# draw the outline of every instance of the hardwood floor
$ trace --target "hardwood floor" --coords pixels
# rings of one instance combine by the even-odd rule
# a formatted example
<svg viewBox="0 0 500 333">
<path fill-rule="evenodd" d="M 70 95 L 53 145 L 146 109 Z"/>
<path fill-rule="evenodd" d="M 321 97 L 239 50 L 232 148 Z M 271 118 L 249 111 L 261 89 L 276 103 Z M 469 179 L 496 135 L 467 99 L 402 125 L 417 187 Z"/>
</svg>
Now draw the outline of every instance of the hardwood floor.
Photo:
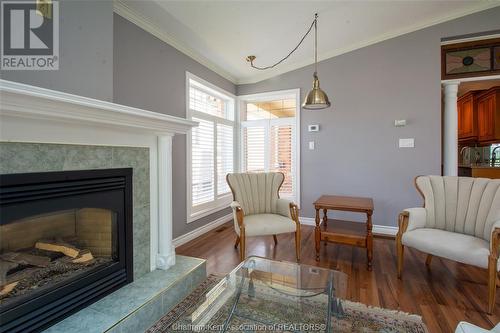
<svg viewBox="0 0 500 333">
<path fill-rule="evenodd" d="M 314 243 L 314 227 L 302 226 L 302 258 L 301 263 L 336 269 L 349 275 L 349 283 L 348 298 L 362 303 L 421 315 L 430 332 L 454 332 L 457 323 L 462 320 L 467 321 L 490 330 L 500 319 L 500 304 L 498 295 L 494 314 L 490 316 L 485 312 L 487 305 L 487 274 L 486 270 L 434 257 L 429 269 L 425 264 L 426 255 L 417 251 L 406 248 L 403 275 L 403 280 L 397 280 L 395 243 L 394 239 L 375 237 L 374 245 L 373 272 L 366 271 L 366 249 L 334 244 L 321 245 L 320 262 L 315 262 Z M 207 259 L 207 274 L 224 275 L 229 272 L 239 263 L 238 250 L 234 249 L 235 232 L 230 222 L 177 248 L 177 254 L 197 257 Z M 247 255 L 257 255 L 285 261 L 295 261 L 294 239 L 291 235 L 278 235 L 278 245 L 274 245 L 272 237 L 252 237 L 247 240 Z"/>
</svg>

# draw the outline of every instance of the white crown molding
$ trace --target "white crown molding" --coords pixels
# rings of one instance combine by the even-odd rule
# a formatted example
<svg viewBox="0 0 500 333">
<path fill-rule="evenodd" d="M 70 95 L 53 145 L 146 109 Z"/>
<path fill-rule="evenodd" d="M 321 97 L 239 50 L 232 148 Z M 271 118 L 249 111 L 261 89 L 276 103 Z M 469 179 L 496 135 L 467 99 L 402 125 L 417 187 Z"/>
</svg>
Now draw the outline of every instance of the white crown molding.
<svg viewBox="0 0 500 333">
<path fill-rule="evenodd" d="M 480 40 L 485 40 L 499 38 L 500 34 L 490 34 L 492 35 L 479 36 L 467 37 L 463 38 L 451 39 L 444 41 L 441 42 L 441 45 L 448 45 L 460 43 L 469 42 Z"/>
<path fill-rule="evenodd" d="M 230 213 L 204 225 L 185 234 L 173 239 L 173 246 L 176 247 L 180 246 L 206 233 L 232 220 L 233 216 L 232 213 Z"/>
<path fill-rule="evenodd" d="M 147 18 L 131 8 L 120 0 L 113 0 L 113 9 L 115 13 L 134 24 L 183 53 L 194 60 L 203 65 L 224 78 L 235 84 L 237 83 L 237 79 L 228 72 L 194 50 L 175 38 L 165 31 L 153 23 Z"/>
<path fill-rule="evenodd" d="M 129 21 L 155 36 L 201 64 L 235 84 L 252 84 L 267 79 L 313 64 L 313 56 L 311 59 L 287 65 L 283 65 L 277 69 L 264 72 L 248 77 L 238 78 L 214 63 L 165 31 L 155 25 L 142 15 L 132 9 L 120 0 L 114 0 L 114 12 Z M 318 61 L 325 60 L 337 56 L 371 45 L 393 38 L 461 17 L 495 7 L 500 6 L 500 3 L 495 1 L 485 1 L 483 2 L 477 2 L 477 6 L 474 8 L 456 12 L 439 18 L 418 23 L 408 27 L 377 36 L 376 38 L 370 39 L 341 48 L 318 54 Z"/>
<path fill-rule="evenodd" d="M 24 118 L 56 120 L 73 123 L 87 123 L 138 131 L 144 131 L 152 134 L 163 135 L 185 134 L 194 126 L 198 126 L 196 122 L 173 116 L 94 99 L 10 81 L 0 79 L 0 116 L 22 117 Z"/>
<path fill-rule="evenodd" d="M 391 226 L 377 225 L 373 225 L 373 226 L 372 230 L 373 234 L 388 236 L 392 236 L 391 237 L 396 235 L 398 231 L 398 227 Z M 315 226 L 315 220 L 314 218 L 304 217 L 299 217 L 299 220 L 302 225 L 313 226 Z"/>
</svg>

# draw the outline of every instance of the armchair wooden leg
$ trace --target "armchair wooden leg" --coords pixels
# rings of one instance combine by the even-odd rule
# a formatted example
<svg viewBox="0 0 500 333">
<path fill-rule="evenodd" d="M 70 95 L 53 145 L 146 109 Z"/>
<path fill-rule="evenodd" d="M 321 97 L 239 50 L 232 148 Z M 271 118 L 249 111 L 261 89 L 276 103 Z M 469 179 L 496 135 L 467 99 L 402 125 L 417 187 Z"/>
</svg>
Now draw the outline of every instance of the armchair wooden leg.
<svg viewBox="0 0 500 333">
<path fill-rule="evenodd" d="M 246 252 L 245 254 L 246 246 L 246 241 L 244 233 L 241 233 L 240 236 L 240 261 L 244 261 L 245 260 Z"/>
<path fill-rule="evenodd" d="M 397 261 L 397 274 L 399 279 L 401 279 L 404 259 L 404 246 L 402 243 L 402 238 L 407 229 L 409 221 L 409 212 L 405 211 L 400 213 L 398 219 L 398 228 L 399 226 L 398 232 L 396 236 Z"/>
<path fill-rule="evenodd" d="M 240 242 L 240 237 L 238 236 L 237 235 L 236 240 L 234 246 L 235 250 L 237 248 Z"/>
<path fill-rule="evenodd" d="M 425 264 L 429 267 L 431 265 L 432 257 L 434 257 L 430 254 L 428 254 L 426 258 Z"/>
<path fill-rule="evenodd" d="M 491 255 L 489 256 L 488 275 L 488 314 L 492 315 L 495 304 L 496 288 L 497 265 L 497 260 L 498 259 Z"/>
<path fill-rule="evenodd" d="M 403 244 L 399 241 L 397 241 L 397 274 L 399 279 L 401 279 L 402 275 L 403 264 L 404 260 L 404 248 Z"/>
<path fill-rule="evenodd" d="M 301 236 L 300 229 L 298 229 L 295 233 L 295 240 L 296 254 L 296 258 L 298 262 L 300 261 L 301 251 Z"/>
<path fill-rule="evenodd" d="M 275 235 L 273 235 L 274 243 L 276 246 L 278 243 L 277 236 Z"/>
</svg>

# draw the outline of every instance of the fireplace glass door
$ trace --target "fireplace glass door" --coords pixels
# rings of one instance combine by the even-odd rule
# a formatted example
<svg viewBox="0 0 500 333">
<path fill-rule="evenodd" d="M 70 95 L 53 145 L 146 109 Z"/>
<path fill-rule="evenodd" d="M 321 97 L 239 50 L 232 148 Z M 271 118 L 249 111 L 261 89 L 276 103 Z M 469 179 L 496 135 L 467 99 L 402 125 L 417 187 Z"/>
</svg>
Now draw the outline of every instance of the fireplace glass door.
<svg viewBox="0 0 500 333">
<path fill-rule="evenodd" d="M 0 332 L 29 332 L 41 330 L 99 299 L 133 280 L 132 243 L 132 168 L 17 174 L 0 175 L 0 323 Z"/>
</svg>

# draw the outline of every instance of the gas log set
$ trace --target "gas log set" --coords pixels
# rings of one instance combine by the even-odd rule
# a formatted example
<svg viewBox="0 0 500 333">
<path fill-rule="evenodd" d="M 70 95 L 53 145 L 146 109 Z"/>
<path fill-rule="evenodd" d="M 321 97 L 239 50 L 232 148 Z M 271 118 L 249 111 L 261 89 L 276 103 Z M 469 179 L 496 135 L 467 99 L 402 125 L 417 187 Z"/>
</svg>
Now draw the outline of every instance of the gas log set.
<svg viewBox="0 0 500 333">
<path fill-rule="evenodd" d="M 48 287 L 58 282 L 72 277 L 97 266 L 104 265 L 113 261 L 110 257 L 94 257 L 88 249 L 82 249 L 78 247 L 77 240 L 65 239 L 57 239 L 55 240 L 40 240 L 36 242 L 32 248 L 25 249 L 13 252 L 8 252 L 0 254 L 0 301 L 5 302 L 30 292 L 37 288 Z"/>
</svg>

